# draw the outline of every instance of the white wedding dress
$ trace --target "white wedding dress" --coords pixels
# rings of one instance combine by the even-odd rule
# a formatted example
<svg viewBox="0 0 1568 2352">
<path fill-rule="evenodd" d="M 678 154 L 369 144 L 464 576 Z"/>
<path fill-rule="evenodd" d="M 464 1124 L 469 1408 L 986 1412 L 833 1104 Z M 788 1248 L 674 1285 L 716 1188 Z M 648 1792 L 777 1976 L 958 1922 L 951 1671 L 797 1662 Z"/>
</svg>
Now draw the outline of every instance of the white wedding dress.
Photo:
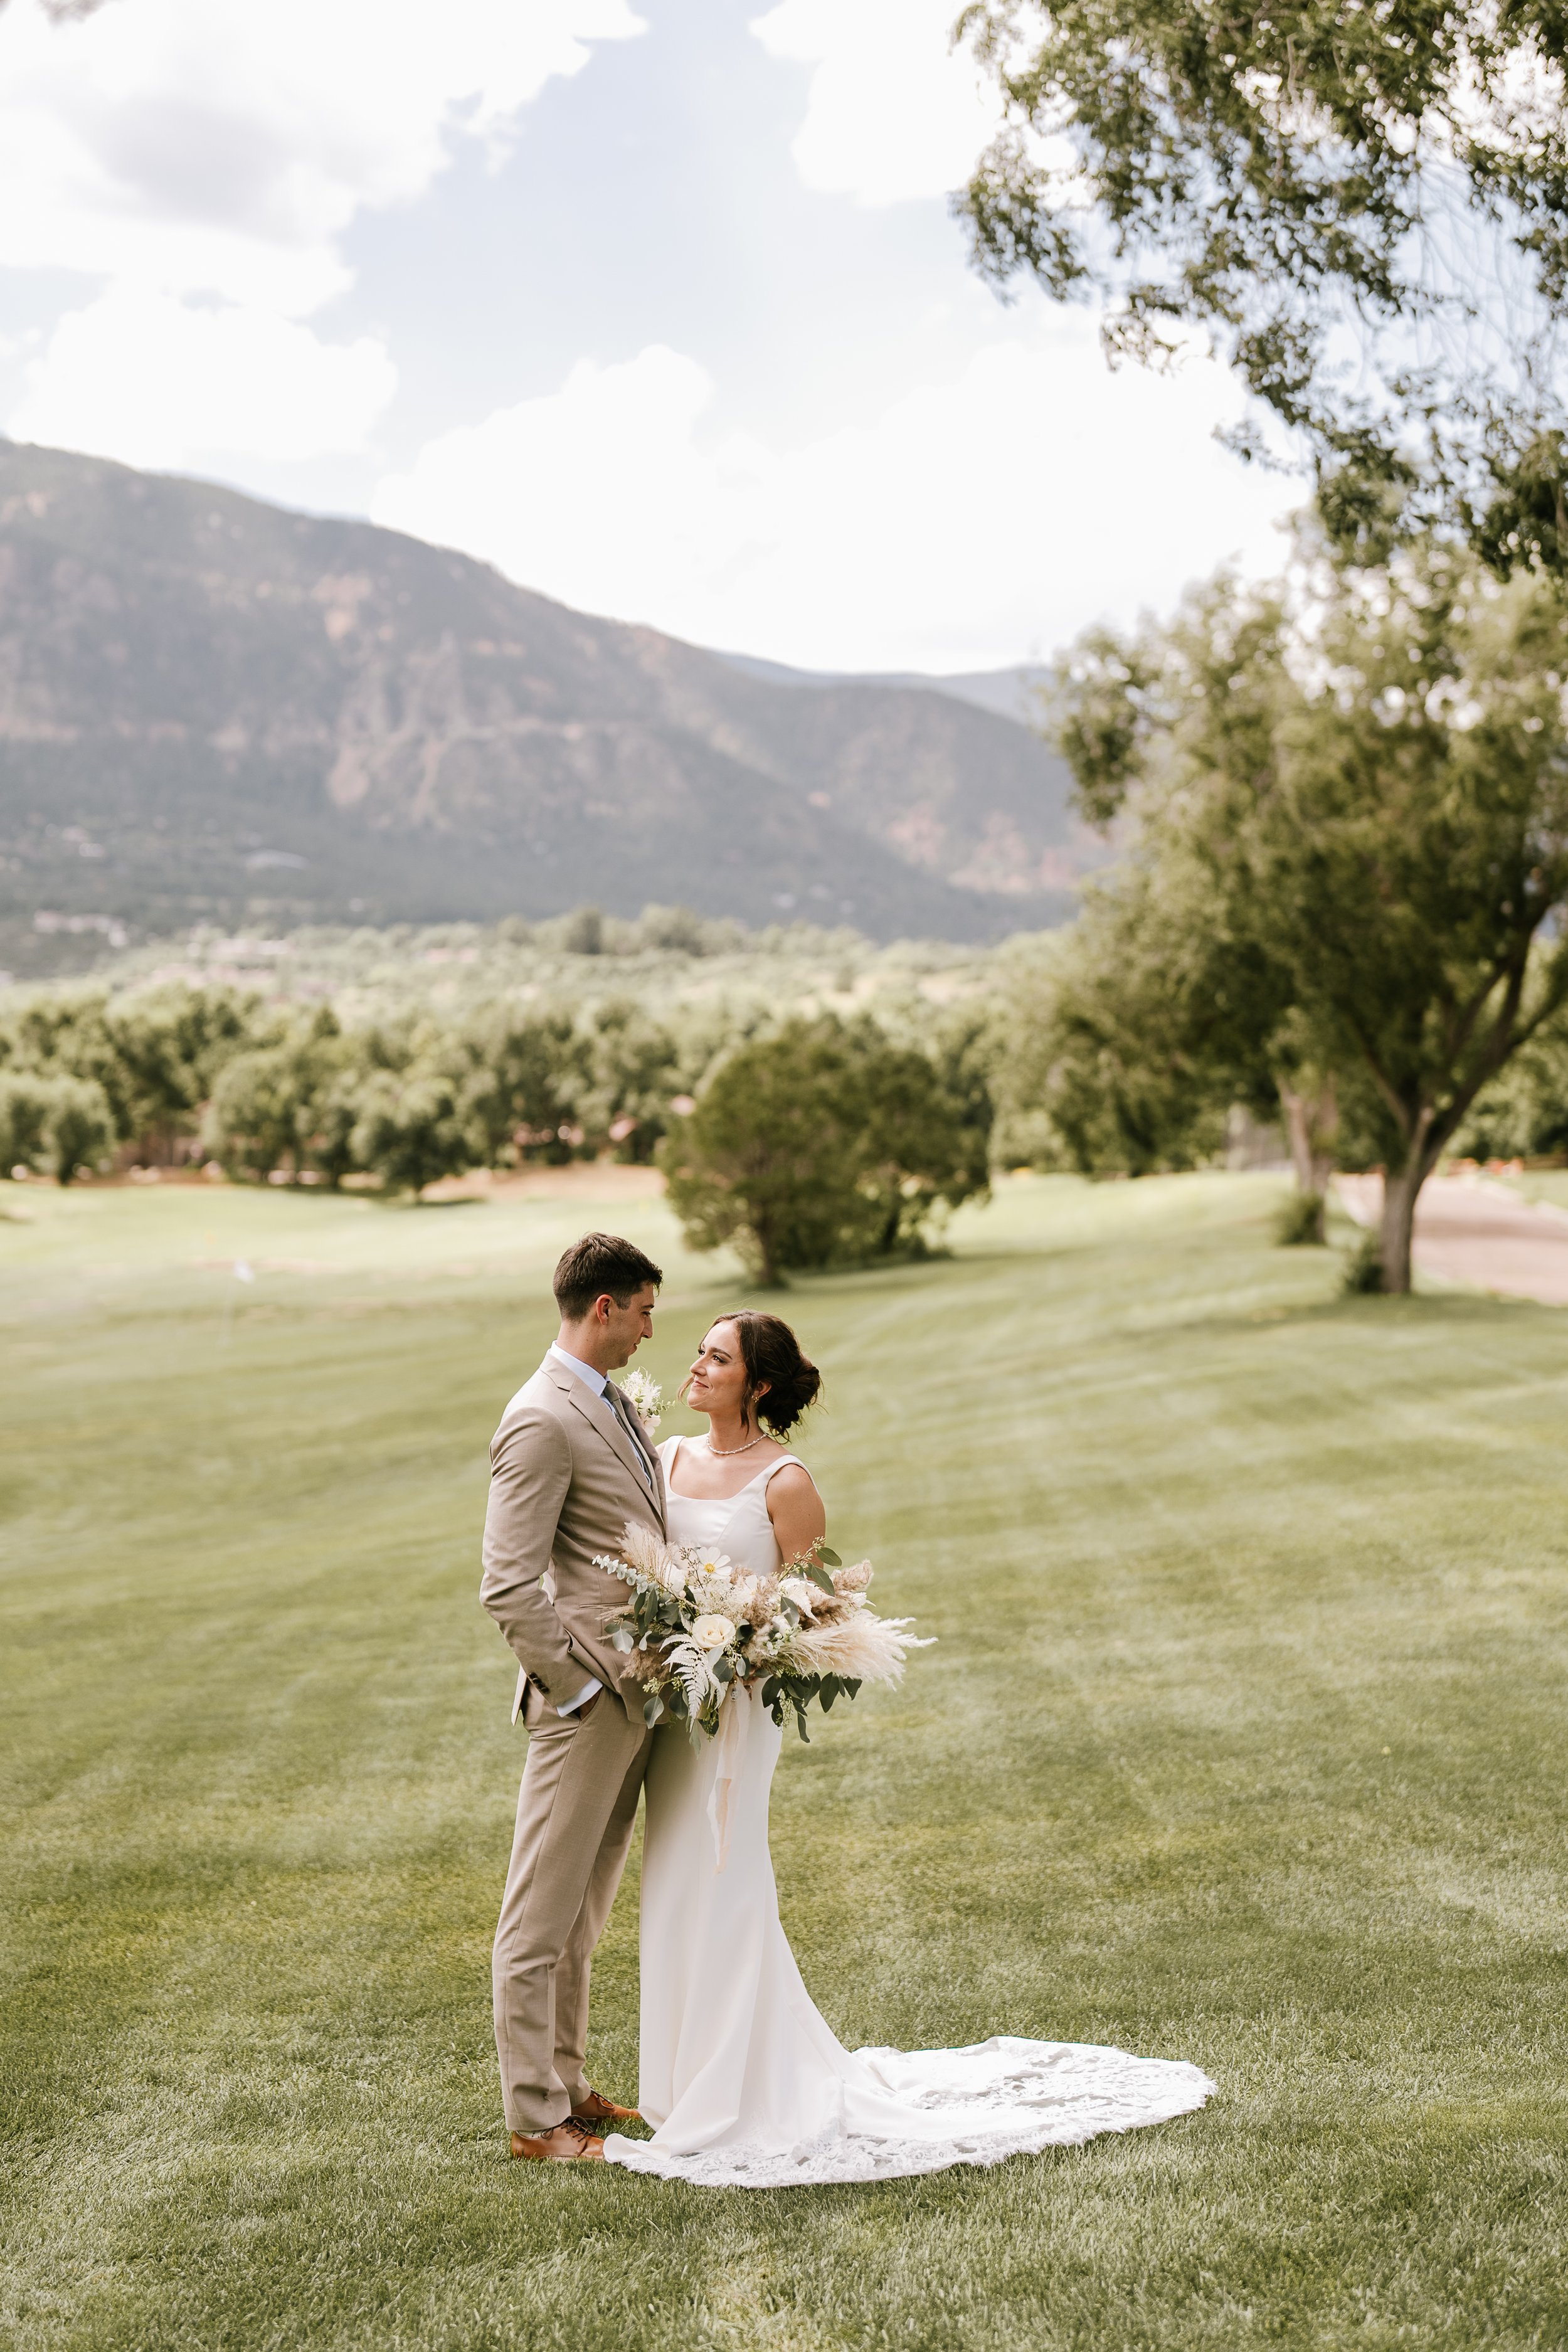
<svg viewBox="0 0 1568 2352">
<path fill-rule="evenodd" d="M 721 1735 L 694 1749 L 683 1726 L 659 1730 L 647 1774 L 641 1904 L 640 2112 L 656 2131 L 647 2142 L 612 2134 L 605 2142 L 605 2159 L 641 2171 L 705 2185 L 762 2187 L 875 2179 L 979 2164 L 1167 2120 L 1199 2107 L 1215 2086 L 1195 2065 L 1139 2057 L 1113 2048 L 998 2037 L 968 2048 L 909 2053 L 842 2047 L 810 2000 L 780 1922 L 768 1838 L 769 1791 L 783 1735 L 757 1697 L 736 1694 L 724 1706 Z M 668 1494 L 669 1538 L 721 1549 L 743 1572 L 771 1572 L 780 1560 L 764 1495 L 777 1461 L 732 1498 L 713 1502 Z M 681 1441 L 661 1447 L 668 1478 Z"/>
</svg>

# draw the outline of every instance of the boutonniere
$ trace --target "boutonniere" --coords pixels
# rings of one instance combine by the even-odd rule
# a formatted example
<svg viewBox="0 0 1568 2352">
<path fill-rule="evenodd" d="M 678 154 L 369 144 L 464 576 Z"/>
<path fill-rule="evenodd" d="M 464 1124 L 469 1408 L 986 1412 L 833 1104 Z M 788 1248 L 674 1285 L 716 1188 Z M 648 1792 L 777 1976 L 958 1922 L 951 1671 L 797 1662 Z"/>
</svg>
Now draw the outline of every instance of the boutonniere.
<svg viewBox="0 0 1568 2352">
<path fill-rule="evenodd" d="M 620 1384 L 621 1391 L 630 1404 L 650 1437 L 657 1433 L 664 1410 L 662 1392 L 657 1381 L 646 1371 L 639 1370 L 628 1373 Z"/>
</svg>

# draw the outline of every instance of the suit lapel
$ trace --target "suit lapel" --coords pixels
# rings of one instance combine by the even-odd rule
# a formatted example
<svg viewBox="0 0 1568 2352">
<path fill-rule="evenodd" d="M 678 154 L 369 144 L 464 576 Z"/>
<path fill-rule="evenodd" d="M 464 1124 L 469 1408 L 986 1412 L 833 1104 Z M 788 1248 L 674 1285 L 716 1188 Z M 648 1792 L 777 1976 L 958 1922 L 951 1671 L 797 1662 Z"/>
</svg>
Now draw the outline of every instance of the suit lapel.
<svg viewBox="0 0 1568 2352">
<path fill-rule="evenodd" d="M 667 1501 L 661 1459 L 639 1422 L 636 1429 L 625 1429 L 628 1442 L 640 1455 L 645 1464 L 651 1497 L 658 1513 L 662 1531 L 667 1531 Z M 636 1420 L 635 1409 L 627 1403 L 623 1391 L 616 1391 L 625 1407 L 625 1415 L 616 1412 L 616 1421 L 625 1428 L 626 1423 Z"/>
<path fill-rule="evenodd" d="M 614 1452 L 642 1495 L 648 1496 L 648 1481 L 637 1457 L 633 1441 L 612 1405 L 592 1395 L 574 1375 L 547 1363 L 550 1378 L 584 1421 L 589 1428 Z M 662 1483 L 656 1479 L 651 1499 L 658 1512 L 662 1528 L 665 1517 Z"/>
</svg>

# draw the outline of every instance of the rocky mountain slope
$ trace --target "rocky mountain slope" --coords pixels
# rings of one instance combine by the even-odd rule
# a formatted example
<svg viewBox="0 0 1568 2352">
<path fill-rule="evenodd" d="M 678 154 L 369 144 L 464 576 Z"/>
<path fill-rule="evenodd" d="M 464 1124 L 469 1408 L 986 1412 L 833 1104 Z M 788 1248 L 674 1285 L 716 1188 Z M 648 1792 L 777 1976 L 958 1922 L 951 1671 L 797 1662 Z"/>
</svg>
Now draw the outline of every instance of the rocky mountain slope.
<svg viewBox="0 0 1568 2352">
<path fill-rule="evenodd" d="M 910 686 L 840 680 L 809 689 L 772 682 L 657 632 L 583 615 L 511 584 L 484 564 L 363 523 L 300 517 L 211 486 L 0 441 L 0 962 L 18 972 L 54 967 L 108 940 L 175 929 L 191 921 L 425 920 L 549 914 L 585 902 L 626 914 L 656 901 L 762 922 L 802 917 L 868 932 L 977 940 L 1063 919 L 1083 856 L 1068 811 L 1065 772 L 1024 726 L 950 695 Z"/>
</svg>

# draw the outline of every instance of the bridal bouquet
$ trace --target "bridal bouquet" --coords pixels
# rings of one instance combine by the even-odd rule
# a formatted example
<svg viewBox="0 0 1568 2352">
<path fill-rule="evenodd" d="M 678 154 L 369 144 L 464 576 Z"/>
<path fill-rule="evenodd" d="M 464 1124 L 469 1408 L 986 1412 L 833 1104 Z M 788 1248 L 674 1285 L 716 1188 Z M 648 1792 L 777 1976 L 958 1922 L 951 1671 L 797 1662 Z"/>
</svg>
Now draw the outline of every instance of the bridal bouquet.
<svg viewBox="0 0 1568 2352">
<path fill-rule="evenodd" d="M 785 1706 L 794 1708 L 800 1738 L 806 1739 L 805 1710 L 815 1701 L 826 1712 L 840 1696 L 852 1699 L 865 1682 L 898 1682 L 909 1649 L 930 1645 L 907 1631 L 912 1620 L 878 1617 L 865 1597 L 873 1571 L 868 1560 L 847 1568 L 822 1543 L 762 1578 L 737 1570 L 725 1554 L 695 1547 L 670 1547 L 647 1528 L 628 1521 L 624 1532 L 624 1556 L 599 1555 L 595 1563 L 632 1588 L 626 1607 L 607 1621 L 605 1629 L 618 1652 L 642 1654 L 646 1721 L 651 1726 L 667 1715 L 687 1723 L 693 1742 L 717 1732 L 725 1701 L 737 1687 L 759 1686 L 763 1703 L 781 1725 Z"/>
</svg>

